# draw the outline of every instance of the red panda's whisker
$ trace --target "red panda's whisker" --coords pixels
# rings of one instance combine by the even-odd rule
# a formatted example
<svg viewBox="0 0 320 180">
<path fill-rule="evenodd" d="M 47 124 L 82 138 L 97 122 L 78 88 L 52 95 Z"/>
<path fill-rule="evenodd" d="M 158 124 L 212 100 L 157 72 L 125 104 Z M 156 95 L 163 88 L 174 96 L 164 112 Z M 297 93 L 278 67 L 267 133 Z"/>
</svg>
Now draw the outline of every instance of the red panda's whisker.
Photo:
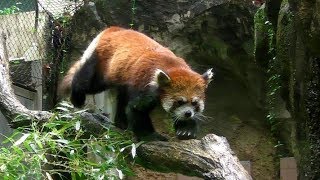
<svg viewBox="0 0 320 180">
<path fill-rule="evenodd" d="M 215 119 L 213 117 L 204 115 L 202 114 L 197 114 L 197 115 L 202 117 L 206 119 L 206 120 L 211 119 Z"/>
<path fill-rule="evenodd" d="M 206 122 L 208 119 L 204 116 L 200 114 L 196 114 L 195 117 L 197 120 L 204 122 Z"/>
</svg>

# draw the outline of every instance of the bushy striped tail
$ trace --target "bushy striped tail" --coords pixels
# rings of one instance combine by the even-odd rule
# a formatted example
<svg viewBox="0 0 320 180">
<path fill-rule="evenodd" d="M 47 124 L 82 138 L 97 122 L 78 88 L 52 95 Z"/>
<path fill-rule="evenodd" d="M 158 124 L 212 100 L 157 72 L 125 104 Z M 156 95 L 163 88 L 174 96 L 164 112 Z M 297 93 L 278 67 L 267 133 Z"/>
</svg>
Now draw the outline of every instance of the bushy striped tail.
<svg viewBox="0 0 320 180">
<path fill-rule="evenodd" d="M 58 97 L 61 98 L 65 97 L 70 96 L 72 88 L 71 89 L 73 79 L 75 75 L 80 69 L 82 65 L 81 61 L 76 61 L 71 67 L 63 79 L 60 83 L 58 87 Z"/>
</svg>

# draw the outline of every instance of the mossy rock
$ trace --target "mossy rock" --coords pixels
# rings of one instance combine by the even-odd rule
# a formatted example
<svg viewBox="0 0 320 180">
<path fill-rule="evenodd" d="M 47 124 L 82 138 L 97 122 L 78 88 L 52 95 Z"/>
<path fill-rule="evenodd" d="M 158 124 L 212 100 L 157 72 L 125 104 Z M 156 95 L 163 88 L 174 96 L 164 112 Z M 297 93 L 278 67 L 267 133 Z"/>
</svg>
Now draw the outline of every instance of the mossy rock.
<svg viewBox="0 0 320 180">
<path fill-rule="evenodd" d="M 262 68 L 267 68 L 268 60 L 269 60 L 268 55 L 269 44 L 268 31 L 269 27 L 268 26 L 268 18 L 266 13 L 266 9 L 265 5 L 262 5 L 258 10 L 255 15 L 254 18 L 254 30 L 255 28 L 254 35 L 254 51 L 255 59 L 259 64 Z"/>
<path fill-rule="evenodd" d="M 276 56 L 275 65 L 278 66 L 278 72 L 281 76 L 282 97 L 286 100 L 287 106 L 291 112 L 294 110 L 294 96 L 293 98 L 294 90 L 294 77 L 295 57 L 296 51 L 295 53 L 296 43 L 296 31 L 294 30 L 295 26 L 293 12 L 291 12 L 289 4 L 287 1 L 283 1 L 279 14 L 277 29 L 276 43 L 276 47 L 277 51 Z"/>
</svg>

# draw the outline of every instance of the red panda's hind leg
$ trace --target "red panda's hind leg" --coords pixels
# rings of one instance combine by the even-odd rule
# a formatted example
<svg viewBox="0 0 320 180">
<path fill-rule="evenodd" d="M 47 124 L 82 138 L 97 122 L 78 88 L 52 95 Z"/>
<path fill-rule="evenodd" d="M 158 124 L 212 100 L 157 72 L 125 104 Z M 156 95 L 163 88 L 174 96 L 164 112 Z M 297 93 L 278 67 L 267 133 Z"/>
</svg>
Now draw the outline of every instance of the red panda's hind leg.
<svg viewBox="0 0 320 180">
<path fill-rule="evenodd" d="M 71 97 L 70 98 L 71 102 L 75 107 L 79 108 L 83 106 L 85 102 L 86 98 L 86 95 L 80 91 L 77 91 L 77 89 L 72 89 L 71 93 Z"/>
<path fill-rule="evenodd" d="M 96 70 L 97 68 L 97 61 L 98 61 L 94 53 L 91 58 L 87 60 L 83 66 L 82 66 L 78 72 L 76 72 L 72 81 L 71 90 L 71 99 L 70 97 L 72 104 L 76 107 L 80 107 L 84 105 L 86 99 L 86 95 L 89 94 L 95 94 L 103 91 L 106 90 L 107 86 L 107 82 L 100 73 Z"/>
<path fill-rule="evenodd" d="M 127 129 L 128 125 L 128 123 L 126 113 L 126 108 L 128 104 L 128 98 L 127 87 L 123 86 L 119 86 L 118 88 L 117 86 L 117 93 L 118 91 L 117 98 L 117 103 L 115 117 L 115 126 L 122 129 Z"/>
</svg>

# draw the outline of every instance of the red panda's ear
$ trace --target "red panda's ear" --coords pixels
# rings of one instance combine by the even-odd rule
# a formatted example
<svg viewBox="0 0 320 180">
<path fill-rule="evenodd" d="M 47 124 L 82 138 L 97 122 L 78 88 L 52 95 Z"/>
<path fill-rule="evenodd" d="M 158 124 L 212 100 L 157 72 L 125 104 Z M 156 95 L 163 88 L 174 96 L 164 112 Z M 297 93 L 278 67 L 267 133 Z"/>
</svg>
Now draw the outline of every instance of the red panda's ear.
<svg viewBox="0 0 320 180">
<path fill-rule="evenodd" d="M 157 87 L 163 87 L 169 84 L 171 81 L 170 77 L 163 71 L 159 69 L 156 69 L 154 77 L 154 80 L 153 80 Z"/>
<path fill-rule="evenodd" d="M 207 82 L 207 86 L 213 79 L 214 73 L 212 68 L 210 69 L 209 69 L 203 74 L 202 75 L 203 79 Z"/>
</svg>

